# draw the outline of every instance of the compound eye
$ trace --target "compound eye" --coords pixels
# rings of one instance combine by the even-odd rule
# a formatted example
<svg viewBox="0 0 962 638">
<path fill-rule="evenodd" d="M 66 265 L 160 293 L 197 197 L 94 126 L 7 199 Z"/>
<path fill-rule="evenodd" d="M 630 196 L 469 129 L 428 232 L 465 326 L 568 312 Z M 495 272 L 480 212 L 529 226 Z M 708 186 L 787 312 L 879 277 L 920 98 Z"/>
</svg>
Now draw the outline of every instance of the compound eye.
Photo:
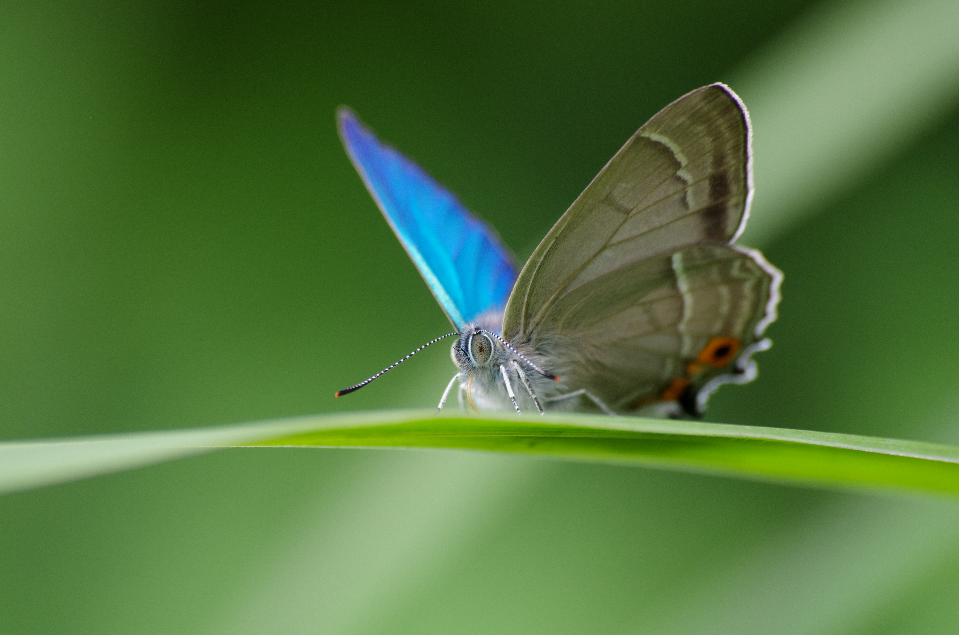
<svg viewBox="0 0 962 638">
<path fill-rule="evenodd" d="M 491 357 L 494 346 L 492 340 L 486 335 L 482 333 L 478 333 L 471 336 L 469 342 L 469 352 L 473 363 L 477 366 L 483 366 L 487 364 Z"/>
</svg>

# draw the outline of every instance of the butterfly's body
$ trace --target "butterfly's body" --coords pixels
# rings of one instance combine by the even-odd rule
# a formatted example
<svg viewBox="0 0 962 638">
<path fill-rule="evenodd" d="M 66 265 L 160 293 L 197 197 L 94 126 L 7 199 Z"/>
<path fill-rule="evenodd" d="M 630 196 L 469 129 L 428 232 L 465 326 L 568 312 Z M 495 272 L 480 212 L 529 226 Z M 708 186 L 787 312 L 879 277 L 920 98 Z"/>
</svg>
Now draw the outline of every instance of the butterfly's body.
<svg viewBox="0 0 962 638">
<path fill-rule="evenodd" d="M 340 113 L 341 133 L 351 158 L 388 221 L 458 331 L 451 355 L 459 371 L 445 389 L 440 408 L 452 390 L 471 409 L 586 410 L 613 413 L 701 413 L 711 392 L 723 383 L 744 383 L 757 374 L 750 355 L 769 346 L 762 333 L 775 318 L 781 275 L 760 253 L 732 245 L 746 223 L 751 195 L 750 129 L 746 108 L 728 87 L 716 83 L 691 92 L 659 112 L 631 137 L 548 233 L 519 272 L 494 233 L 474 217 L 417 166 L 379 141 L 346 110 Z M 345 391 L 364 386 L 390 368 Z"/>
<path fill-rule="evenodd" d="M 500 333 L 500 312 L 489 312 L 462 330 L 452 345 L 451 357 L 458 370 L 456 381 L 460 399 L 472 410 L 512 409 L 512 405 L 504 384 L 501 370 L 510 371 L 514 377 L 511 354 L 502 344 L 488 335 Z"/>
</svg>

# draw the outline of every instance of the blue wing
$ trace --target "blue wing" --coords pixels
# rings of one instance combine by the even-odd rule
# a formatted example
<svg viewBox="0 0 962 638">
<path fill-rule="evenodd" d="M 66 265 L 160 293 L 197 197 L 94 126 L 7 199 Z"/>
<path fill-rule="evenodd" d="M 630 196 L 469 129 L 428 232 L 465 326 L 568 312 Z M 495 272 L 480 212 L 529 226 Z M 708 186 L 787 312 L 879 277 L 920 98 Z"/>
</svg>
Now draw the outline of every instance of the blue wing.
<svg viewBox="0 0 962 638">
<path fill-rule="evenodd" d="M 383 144 L 346 107 L 338 110 L 339 133 L 351 160 L 388 222 L 438 301 L 456 328 L 460 329 L 487 311 L 502 311 L 517 275 L 517 268 L 494 232 L 470 213 L 460 202 L 415 164 L 393 149 Z"/>
</svg>

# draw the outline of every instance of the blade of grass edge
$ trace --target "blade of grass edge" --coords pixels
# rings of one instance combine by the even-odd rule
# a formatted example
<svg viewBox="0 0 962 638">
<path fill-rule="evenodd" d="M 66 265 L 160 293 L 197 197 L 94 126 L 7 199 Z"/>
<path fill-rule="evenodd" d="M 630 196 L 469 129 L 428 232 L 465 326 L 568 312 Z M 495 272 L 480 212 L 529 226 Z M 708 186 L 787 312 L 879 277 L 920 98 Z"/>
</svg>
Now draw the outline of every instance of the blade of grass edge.
<svg viewBox="0 0 962 638">
<path fill-rule="evenodd" d="M 68 439 L 0 443 L 0 492 L 20 490 L 148 465 L 226 447 L 265 447 L 442 449 L 521 454 L 561 460 L 621 464 L 740 477 L 757 480 L 860 489 L 895 489 L 947 494 L 958 494 L 958 447 L 919 442 L 812 431 L 682 421 L 566 415 L 526 418 L 512 415 L 472 416 L 436 416 L 430 411 L 403 411 L 383 413 L 357 413 L 284 419 L 229 426 Z"/>
</svg>

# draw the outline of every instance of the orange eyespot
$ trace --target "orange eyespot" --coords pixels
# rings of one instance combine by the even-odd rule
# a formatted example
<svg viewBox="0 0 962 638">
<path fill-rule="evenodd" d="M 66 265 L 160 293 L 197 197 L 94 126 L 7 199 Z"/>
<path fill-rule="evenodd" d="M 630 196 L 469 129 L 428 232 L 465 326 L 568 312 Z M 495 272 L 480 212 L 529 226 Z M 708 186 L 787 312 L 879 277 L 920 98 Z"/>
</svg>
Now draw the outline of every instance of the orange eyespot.
<svg viewBox="0 0 962 638">
<path fill-rule="evenodd" d="M 696 361 L 689 365 L 689 369 L 697 363 L 719 368 L 727 366 L 737 355 L 741 346 L 740 340 L 733 337 L 728 337 L 720 336 L 712 338 L 699 354 Z"/>
<path fill-rule="evenodd" d="M 667 401 L 673 401 L 678 400 L 681 395 L 690 384 L 690 380 L 682 377 L 675 377 L 671 382 L 661 393 L 661 399 Z"/>
<path fill-rule="evenodd" d="M 680 399 L 688 387 L 692 384 L 692 380 L 705 372 L 707 368 L 723 368 L 733 361 L 741 348 L 741 341 L 733 337 L 718 336 L 710 339 L 695 360 L 689 362 L 685 367 L 683 376 L 675 377 L 661 393 L 660 398 L 665 401 L 676 401 Z"/>
</svg>

